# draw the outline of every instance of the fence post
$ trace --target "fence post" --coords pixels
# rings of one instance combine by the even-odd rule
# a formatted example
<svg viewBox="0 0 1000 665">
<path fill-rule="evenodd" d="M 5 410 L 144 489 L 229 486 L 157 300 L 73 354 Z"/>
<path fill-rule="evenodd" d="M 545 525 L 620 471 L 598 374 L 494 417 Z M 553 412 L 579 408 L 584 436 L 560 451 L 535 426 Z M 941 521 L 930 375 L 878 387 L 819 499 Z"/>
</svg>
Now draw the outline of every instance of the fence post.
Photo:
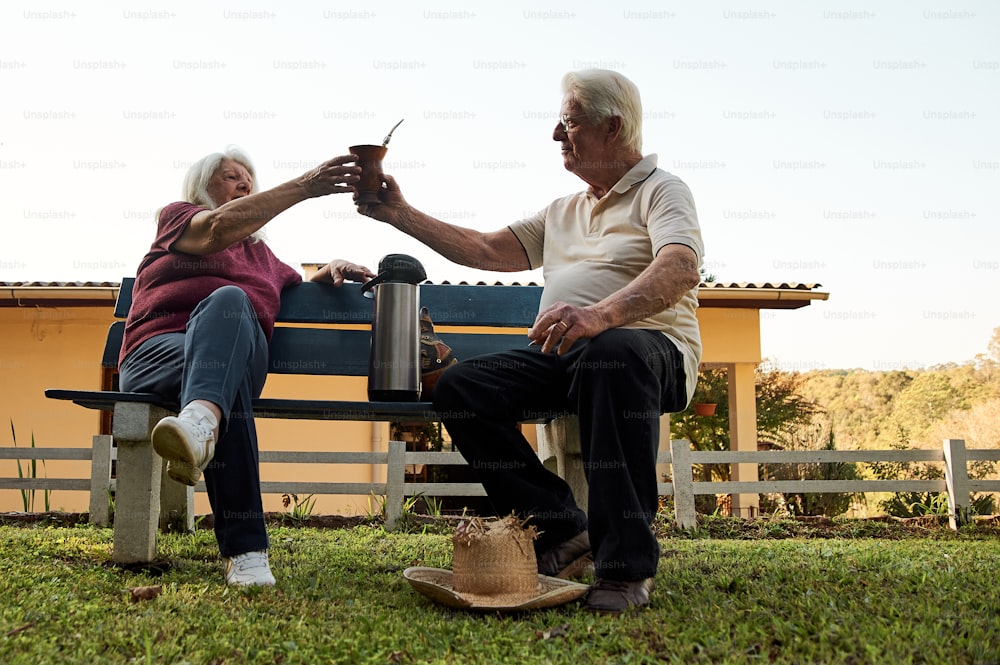
<svg viewBox="0 0 1000 665">
<path fill-rule="evenodd" d="M 969 524 L 969 506 L 970 496 L 966 449 L 964 440 L 958 439 L 944 439 L 943 444 L 945 467 L 945 475 L 948 495 L 949 511 L 949 525 L 954 531 L 960 526 Z"/>
<path fill-rule="evenodd" d="M 386 512 L 385 525 L 386 531 L 392 531 L 401 517 L 404 498 L 405 468 L 405 456 L 406 442 L 390 440 L 388 444 L 388 452 L 386 482 L 385 510 Z"/>
<path fill-rule="evenodd" d="M 113 437 L 109 435 L 94 435 L 92 440 L 91 481 L 89 507 L 89 522 L 96 525 L 105 527 L 110 525 L 110 493 Z"/>
<path fill-rule="evenodd" d="M 682 439 L 682 440 L 670 440 L 671 456 L 671 470 L 676 521 L 681 528 L 689 529 L 697 526 L 690 447 L 690 441 Z"/>
</svg>

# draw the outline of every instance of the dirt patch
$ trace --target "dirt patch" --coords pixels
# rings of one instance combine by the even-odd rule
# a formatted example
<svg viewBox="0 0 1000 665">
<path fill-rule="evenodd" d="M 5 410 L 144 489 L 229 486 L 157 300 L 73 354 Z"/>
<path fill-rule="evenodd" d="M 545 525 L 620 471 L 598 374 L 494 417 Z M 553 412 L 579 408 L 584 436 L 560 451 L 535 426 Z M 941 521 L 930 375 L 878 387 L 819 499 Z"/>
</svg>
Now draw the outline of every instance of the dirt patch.
<svg viewBox="0 0 1000 665">
<path fill-rule="evenodd" d="M 366 525 L 375 525 L 383 523 L 381 517 L 332 515 L 313 515 L 303 518 L 292 518 L 289 513 L 277 512 L 269 512 L 264 514 L 267 524 L 277 526 L 290 526 L 326 529 L 346 529 Z M 89 513 L 75 513 L 55 511 L 28 513 L 20 511 L 0 513 L 0 525 L 38 525 L 71 526 L 89 523 Z M 450 516 L 434 517 L 423 515 L 407 514 L 404 519 L 404 525 L 416 526 L 449 524 L 455 524 L 459 518 Z M 214 529 L 214 516 L 210 514 L 196 516 L 196 529 Z"/>
<path fill-rule="evenodd" d="M 653 527 L 660 538 L 776 539 L 787 538 L 881 538 L 892 539 L 937 537 L 946 538 L 959 535 L 949 528 L 948 517 L 943 515 L 902 518 L 879 516 L 867 518 L 846 518 L 810 517 L 782 518 L 771 516 L 748 519 L 703 515 L 698 515 L 698 529 L 684 531 L 666 518 L 658 518 Z M 323 529 L 347 529 L 361 526 L 382 524 L 381 517 L 332 515 L 314 515 L 294 520 L 287 512 L 265 513 L 266 522 L 271 526 L 303 527 Z M 38 525 L 71 526 L 88 523 L 88 514 L 53 511 L 37 513 L 13 512 L 0 513 L 0 525 Z M 408 513 L 397 528 L 402 531 L 450 533 L 462 518 L 450 515 L 434 516 Z M 959 533 L 964 536 L 983 537 L 1000 537 L 1000 515 L 975 516 L 969 525 L 962 527 Z M 198 529 L 211 529 L 214 525 L 213 515 L 198 516 L 196 523 Z"/>
<path fill-rule="evenodd" d="M 945 538 L 961 536 L 986 537 L 1000 537 L 1000 516 L 977 516 L 957 532 L 951 529 L 947 515 L 938 515 L 909 518 L 899 518 L 885 515 L 866 518 L 797 517 L 793 518 L 768 516 L 751 519 L 698 515 L 698 529 L 687 531 L 679 529 L 672 521 L 664 519 L 656 521 L 657 535 L 662 538 L 780 539 L 785 538 L 878 538 L 895 540 L 909 538 Z"/>
<path fill-rule="evenodd" d="M 59 526 L 73 526 L 88 523 L 88 513 L 73 513 L 54 511 L 37 513 L 17 512 L 10 512 L 0 513 L 0 524 L 4 525 L 11 524 L 49 524 Z"/>
</svg>

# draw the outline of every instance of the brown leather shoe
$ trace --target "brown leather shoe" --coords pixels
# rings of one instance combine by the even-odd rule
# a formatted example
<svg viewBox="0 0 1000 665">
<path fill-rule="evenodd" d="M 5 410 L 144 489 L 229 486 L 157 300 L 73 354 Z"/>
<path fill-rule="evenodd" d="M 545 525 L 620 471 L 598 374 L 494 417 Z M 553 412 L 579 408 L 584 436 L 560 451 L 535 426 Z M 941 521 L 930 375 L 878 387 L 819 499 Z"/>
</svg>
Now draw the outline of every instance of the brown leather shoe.
<svg viewBox="0 0 1000 665">
<path fill-rule="evenodd" d="M 542 553 L 538 558 L 538 569 L 540 574 L 562 579 L 577 578 L 593 571 L 593 557 L 588 532 L 584 531 L 576 536 Z"/>
<path fill-rule="evenodd" d="M 653 578 L 634 581 L 625 581 L 597 578 L 586 598 L 585 603 L 586 609 L 605 614 L 619 614 L 630 609 L 639 609 L 649 604 L 649 597 L 654 585 Z"/>
</svg>

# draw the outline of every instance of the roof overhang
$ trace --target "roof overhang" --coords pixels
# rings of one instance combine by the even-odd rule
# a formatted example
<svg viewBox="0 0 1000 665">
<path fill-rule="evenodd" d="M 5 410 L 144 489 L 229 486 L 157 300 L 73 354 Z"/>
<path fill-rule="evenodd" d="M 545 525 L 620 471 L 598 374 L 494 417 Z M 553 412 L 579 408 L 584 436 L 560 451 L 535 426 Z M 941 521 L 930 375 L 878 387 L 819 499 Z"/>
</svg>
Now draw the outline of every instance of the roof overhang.
<svg viewBox="0 0 1000 665">
<path fill-rule="evenodd" d="M 698 294 L 699 307 L 761 309 L 795 309 L 807 306 L 814 300 L 828 300 L 829 293 L 815 290 L 818 284 L 783 283 L 779 284 L 761 283 L 716 283 L 701 284 Z M 114 306 L 119 290 L 119 284 L 110 282 L 98 283 L 89 283 L 8 284 L 0 285 L 0 307 L 87 307 Z"/>
<path fill-rule="evenodd" d="M 0 307 L 114 307 L 120 286 L 116 283 L 93 284 L 89 283 L 84 285 L 32 286 L 8 285 L 0 286 Z"/>
<path fill-rule="evenodd" d="M 827 300 L 830 293 L 813 290 L 819 284 L 782 284 L 778 285 L 732 284 L 710 284 L 701 284 L 698 294 L 699 306 L 707 308 L 786 309 L 795 309 L 807 306 L 814 300 Z"/>
</svg>

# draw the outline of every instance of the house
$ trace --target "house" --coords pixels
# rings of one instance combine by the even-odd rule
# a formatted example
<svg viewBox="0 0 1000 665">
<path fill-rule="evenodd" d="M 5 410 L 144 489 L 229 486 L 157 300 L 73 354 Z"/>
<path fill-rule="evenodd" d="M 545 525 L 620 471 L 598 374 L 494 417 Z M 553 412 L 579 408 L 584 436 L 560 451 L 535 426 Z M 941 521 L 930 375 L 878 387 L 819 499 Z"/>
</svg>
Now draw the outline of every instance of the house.
<svg viewBox="0 0 1000 665">
<path fill-rule="evenodd" d="M 88 389 L 110 387 L 113 372 L 100 361 L 119 286 L 116 282 L 0 282 L 0 329 L 4 343 L 0 349 L 0 417 L 13 428 L 18 446 L 54 447 L 90 447 L 93 434 L 110 432 L 110 416 L 64 402 L 46 399 L 44 389 L 54 387 Z M 796 309 L 829 297 L 814 284 L 786 283 L 709 283 L 701 285 L 699 295 L 704 367 L 727 368 L 730 379 L 730 425 L 733 450 L 757 450 L 754 369 L 761 359 L 760 312 L 766 309 Z M 259 420 L 258 429 L 262 450 L 385 450 L 389 432 L 387 423 Z M 265 388 L 264 397 L 292 397 L 306 393 L 347 400 L 367 400 L 367 387 L 365 377 L 311 377 L 271 376 Z M 383 468 L 353 465 L 340 467 L 263 464 L 262 480 L 323 480 L 337 482 L 378 482 Z M 322 513 L 364 513 L 372 508 L 365 497 L 347 496 L 317 496 L 315 511 Z M 36 466 L 36 475 L 54 478 L 89 478 L 88 462 L 51 460 Z M 85 492 L 55 491 L 51 497 L 51 509 L 86 512 L 89 498 Z M 734 514 L 756 514 L 757 495 L 736 495 L 732 502 Z M 0 490 L 0 511 L 22 510 L 21 493 L 16 490 Z M 735 464 L 732 480 L 757 480 L 755 464 Z M 19 477 L 16 460 L 0 460 L 0 477 Z M 264 506 L 267 511 L 282 510 L 280 495 L 266 495 Z M 198 513 L 209 512 L 206 496 L 198 493 L 195 508 Z M 0 447 L 13 446 L 12 435 L 0 436 Z"/>
</svg>

